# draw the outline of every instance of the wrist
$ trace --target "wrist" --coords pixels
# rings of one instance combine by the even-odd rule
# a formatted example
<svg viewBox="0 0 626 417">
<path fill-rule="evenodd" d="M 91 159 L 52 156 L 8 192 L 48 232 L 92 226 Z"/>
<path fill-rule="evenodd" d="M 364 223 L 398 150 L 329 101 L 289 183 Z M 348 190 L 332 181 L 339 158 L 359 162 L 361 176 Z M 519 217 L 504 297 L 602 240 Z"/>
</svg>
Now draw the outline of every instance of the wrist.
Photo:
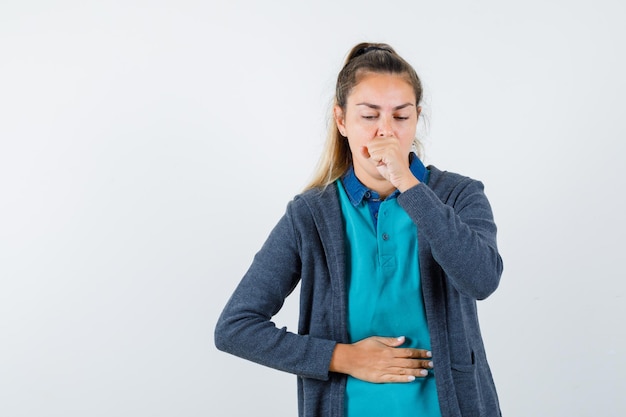
<svg viewBox="0 0 626 417">
<path fill-rule="evenodd" d="M 330 365 L 329 370 L 333 372 L 349 374 L 349 363 L 351 356 L 350 349 L 351 345 L 347 344 L 337 343 L 331 357 Z"/>
<path fill-rule="evenodd" d="M 420 181 L 415 178 L 415 177 L 411 175 L 409 179 L 408 177 L 407 180 L 400 182 L 396 188 L 402 193 L 415 186 L 420 184 Z"/>
</svg>

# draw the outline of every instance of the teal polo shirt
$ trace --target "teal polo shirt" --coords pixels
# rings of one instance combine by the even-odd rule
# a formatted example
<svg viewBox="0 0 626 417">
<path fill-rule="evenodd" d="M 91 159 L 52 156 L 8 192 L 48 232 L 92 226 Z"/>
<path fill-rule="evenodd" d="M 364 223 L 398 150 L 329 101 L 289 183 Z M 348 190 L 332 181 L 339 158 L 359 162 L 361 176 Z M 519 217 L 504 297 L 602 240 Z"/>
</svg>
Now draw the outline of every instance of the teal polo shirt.
<svg viewBox="0 0 626 417">
<path fill-rule="evenodd" d="M 423 302 L 420 279 L 418 255 L 417 227 L 397 202 L 398 191 L 383 200 L 373 191 L 363 187 L 351 168 L 340 181 L 339 194 L 345 228 L 347 261 L 348 331 L 352 343 L 371 336 L 397 337 L 406 336 L 406 343 L 402 346 L 430 350 L 430 340 Z M 398 417 L 411 416 L 440 417 L 434 374 L 431 370 L 428 376 L 409 383 L 396 383 L 374 384 L 348 376 L 346 388 L 345 415 L 349 417 L 363 417 L 387 415 Z M 428 172 L 417 157 L 412 154 L 410 165 L 412 171 L 420 181 L 427 181 Z"/>
</svg>

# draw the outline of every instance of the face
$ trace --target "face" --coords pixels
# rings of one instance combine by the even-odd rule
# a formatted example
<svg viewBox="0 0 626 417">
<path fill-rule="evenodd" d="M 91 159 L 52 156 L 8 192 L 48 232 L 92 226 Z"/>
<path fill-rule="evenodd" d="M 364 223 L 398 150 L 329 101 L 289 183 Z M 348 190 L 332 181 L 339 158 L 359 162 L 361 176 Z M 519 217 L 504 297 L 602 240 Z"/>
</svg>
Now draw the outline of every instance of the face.
<svg viewBox="0 0 626 417">
<path fill-rule="evenodd" d="M 350 93 L 344 110 L 337 105 L 334 109 L 335 120 L 341 134 L 347 138 L 352 155 L 355 173 L 360 180 L 366 185 L 370 182 L 382 181 L 383 177 L 380 172 L 367 156 L 367 145 L 379 138 L 392 137 L 398 139 L 400 151 L 408 167 L 408 157 L 415 137 L 418 118 L 421 109 L 416 105 L 416 98 L 411 84 L 401 75 L 384 73 L 367 73 L 362 75 L 360 80 Z"/>
</svg>

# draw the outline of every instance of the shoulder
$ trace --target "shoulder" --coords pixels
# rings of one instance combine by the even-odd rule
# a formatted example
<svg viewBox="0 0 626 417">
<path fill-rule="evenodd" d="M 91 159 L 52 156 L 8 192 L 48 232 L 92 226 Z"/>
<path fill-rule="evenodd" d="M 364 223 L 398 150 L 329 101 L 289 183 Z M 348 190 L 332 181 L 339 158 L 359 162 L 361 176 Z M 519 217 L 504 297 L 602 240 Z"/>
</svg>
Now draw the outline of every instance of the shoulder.
<svg viewBox="0 0 626 417">
<path fill-rule="evenodd" d="M 342 230 L 341 224 L 342 220 L 341 208 L 338 195 L 337 184 L 333 183 L 328 186 L 307 190 L 302 193 L 295 196 L 288 204 L 287 213 L 296 229 L 309 233 L 314 230 L 323 235 L 334 236 L 336 232 Z"/>
<path fill-rule="evenodd" d="M 469 177 L 462 175 L 461 174 L 439 169 L 433 165 L 429 165 L 428 169 L 430 172 L 430 176 L 428 184 L 430 188 L 434 189 L 439 188 L 452 186 L 456 185 L 460 183 L 477 181 Z"/>
<path fill-rule="evenodd" d="M 480 181 L 467 176 L 452 172 L 438 169 L 436 166 L 431 165 L 427 168 L 430 170 L 430 177 L 428 183 L 428 187 L 443 201 L 447 201 L 451 199 L 456 199 L 459 195 L 466 194 L 482 193 L 484 189 L 483 183 Z"/>
<path fill-rule="evenodd" d="M 325 187 L 318 187 L 311 189 L 309 189 L 295 196 L 289 204 L 290 209 L 297 212 L 308 211 L 315 213 L 326 209 L 336 203 L 338 204 L 337 183 L 333 183 Z"/>
</svg>

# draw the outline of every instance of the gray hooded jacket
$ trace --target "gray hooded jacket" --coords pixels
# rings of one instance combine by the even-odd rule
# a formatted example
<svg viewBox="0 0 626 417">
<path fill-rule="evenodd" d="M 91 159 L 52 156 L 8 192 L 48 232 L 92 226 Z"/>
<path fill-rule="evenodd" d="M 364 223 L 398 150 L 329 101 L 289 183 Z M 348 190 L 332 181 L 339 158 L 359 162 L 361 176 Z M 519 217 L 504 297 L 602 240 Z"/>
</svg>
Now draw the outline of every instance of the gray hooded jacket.
<svg viewBox="0 0 626 417">
<path fill-rule="evenodd" d="M 342 216 L 335 183 L 323 189 L 309 190 L 295 197 L 259 252 L 223 310 L 215 330 L 215 343 L 219 349 L 258 363 L 298 375 L 298 412 L 301 417 L 343 417 L 346 376 L 328 371 L 335 343 L 347 343 L 345 239 Z M 430 334 L 437 389 L 442 417 L 493 417 L 501 415 L 496 392 L 484 349 L 477 316 L 476 301 L 488 297 L 497 287 L 504 267 L 496 246 L 496 228 L 491 209 L 481 182 L 431 167 L 428 185 L 422 183 L 400 194 L 397 200 L 418 227 L 419 260 L 424 302 Z M 300 314 L 297 334 L 276 327 L 271 319 L 300 282 Z"/>
</svg>

